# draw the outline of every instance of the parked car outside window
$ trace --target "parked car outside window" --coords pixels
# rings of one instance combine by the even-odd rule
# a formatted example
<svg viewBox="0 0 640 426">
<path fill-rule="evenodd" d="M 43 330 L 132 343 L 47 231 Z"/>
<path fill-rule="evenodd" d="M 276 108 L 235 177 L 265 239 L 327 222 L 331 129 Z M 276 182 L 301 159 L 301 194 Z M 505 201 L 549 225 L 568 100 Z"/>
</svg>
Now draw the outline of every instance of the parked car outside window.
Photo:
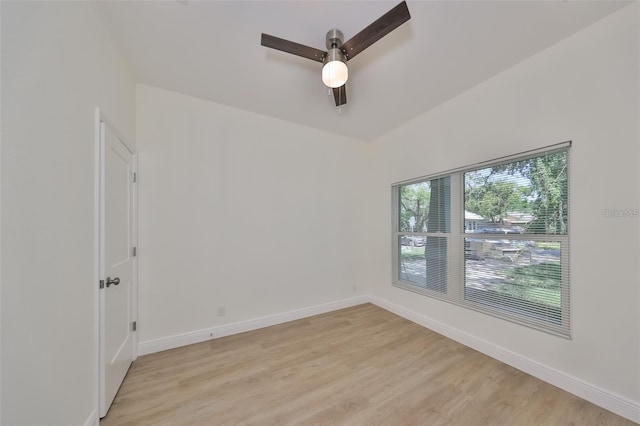
<svg viewBox="0 0 640 426">
<path fill-rule="evenodd" d="M 426 244 L 426 237 L 422 236 L 413 236 L 405 235 L 401 237 L 401 245 L 414 247 L 418 247 L 425 246 Z"/>
<path fill-rule="evenodd" d="M 474 234 L 475 233 L 499 234 L 522 234 L 521 230 L 517 228 L 491 227 L 486 227 L 475 230 Z"/>
</svg>

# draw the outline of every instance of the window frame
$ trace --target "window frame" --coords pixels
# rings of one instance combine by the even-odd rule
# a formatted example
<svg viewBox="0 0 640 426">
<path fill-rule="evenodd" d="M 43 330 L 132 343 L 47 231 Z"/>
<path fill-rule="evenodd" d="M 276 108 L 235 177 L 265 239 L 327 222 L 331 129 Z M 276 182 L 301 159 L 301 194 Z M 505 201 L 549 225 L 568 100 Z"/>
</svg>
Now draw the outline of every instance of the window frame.
<svg viewBox="0 0 640 426">
<path fill-rule="evenodd" d="M 391 187 L 392 209 L 392 285 L 396 287 L 519 324 L 565 338 L 571 339 L 571 314 L 570 249 L 571 216 L 570 189 L 571 174 L 570 153 L 571 141 L 562 143 L 461 167 L 447 171 L 394 183 Z M 472 234 L 474 239 L 489 239 L 501 234 L 478 234 L 465 232 L 465 201 L 464 174 L 479 169 L 511 163 L 557 152 L 566 152 L 567 160 L 567 219 L 568 229 L 566 234 L 536 234 L 532 233 L 510 234 L 504 239 L 527 241 L 549 241 L 561 243 L 560 261 L 561 281 L 560 295 L 561 301 L 560 323 L 554 323 L 548 319 L 535 318 L 532 313 L 514 312 L 513 308 L 505 304 L 504 307 L 491 307 L 484 303 L 468 299 L 465 295 L 466 289 L 465 241 Z M 450 180 L 450 228 L 448 233 L 438 232 L 420 232 L 400 231 L 400 187 L 449 176 Z M 447 239 L 446 265 L 447 271 L 447 281 L 446 292 L 435 291 L 401 279 L 400 270 L 401 236 L 442 237 Z"/>
</svg>

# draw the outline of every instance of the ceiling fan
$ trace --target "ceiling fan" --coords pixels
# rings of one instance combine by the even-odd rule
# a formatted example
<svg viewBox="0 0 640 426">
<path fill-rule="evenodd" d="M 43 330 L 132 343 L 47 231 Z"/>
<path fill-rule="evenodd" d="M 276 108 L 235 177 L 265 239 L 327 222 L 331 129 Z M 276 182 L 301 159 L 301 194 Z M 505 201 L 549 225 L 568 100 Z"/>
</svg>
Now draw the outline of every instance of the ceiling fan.
<svg viewBox="0 0 640 426">
<path fill-rule="evenodd" d="M 323 63 L 322 80 L 325 85 L 332 88 L 336 106 L 346 104 L 346 82 L 348 78 L 348 69 L 346 62 L 352 59 L 365 49 L 410 19 L 409 11 L 405 0 L 396 6 L 343 44 L 343 33 L 335 28 L 327 32 L 326 39 L 326 46 L 328 50 L 324 51 L 263 33 L 261 39 L 261 45 Z"/>
</svg>

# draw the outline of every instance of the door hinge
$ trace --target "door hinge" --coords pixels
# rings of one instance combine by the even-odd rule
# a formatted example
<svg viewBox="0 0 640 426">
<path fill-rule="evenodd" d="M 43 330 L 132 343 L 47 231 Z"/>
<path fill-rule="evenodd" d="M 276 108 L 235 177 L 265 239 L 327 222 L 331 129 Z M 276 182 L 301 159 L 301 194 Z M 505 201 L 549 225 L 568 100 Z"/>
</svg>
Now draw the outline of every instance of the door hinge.
<svg viewBox="0 0 640 426">
<path fill-rule="evenodd" d="M 137 174 L 135 171 L 133 174 L 133 182 L 136 183 L 137 181 Z"/>
<path fill-rule="evenodd" d="M 99 288 L 102 289 L 104 288 L 105 284 L 104 280 L 99 280 Z"/>
<path fill-rule="evenodd" d="M 137 247 L 133 247 L 132 250 L 132 256 L 135 257 L 137 256 Z"/>
<path fill-rule="evenodd" d="M 137 321 L 133 321 L 132 326 L 132 331 L 137 331 Z"/>
</svg>

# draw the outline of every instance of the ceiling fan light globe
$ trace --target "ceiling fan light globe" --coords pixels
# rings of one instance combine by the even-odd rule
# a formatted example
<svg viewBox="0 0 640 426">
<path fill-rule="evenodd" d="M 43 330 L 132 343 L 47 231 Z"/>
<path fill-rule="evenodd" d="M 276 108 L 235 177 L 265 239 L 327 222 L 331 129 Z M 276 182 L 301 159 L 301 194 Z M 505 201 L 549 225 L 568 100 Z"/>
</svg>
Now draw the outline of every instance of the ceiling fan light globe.
<svg viewBox="0 0 640 426">
<path fill-rule="evenodd" d="M 322 80 L 325 85 L 330 88 L 337 88 L 343 86 L 347 82 L 348 78 L 348 69 L 347 64 L 339 60 L 335 60 L 327 62 L 323 67 L 322 72 Z"/>
</svg>

